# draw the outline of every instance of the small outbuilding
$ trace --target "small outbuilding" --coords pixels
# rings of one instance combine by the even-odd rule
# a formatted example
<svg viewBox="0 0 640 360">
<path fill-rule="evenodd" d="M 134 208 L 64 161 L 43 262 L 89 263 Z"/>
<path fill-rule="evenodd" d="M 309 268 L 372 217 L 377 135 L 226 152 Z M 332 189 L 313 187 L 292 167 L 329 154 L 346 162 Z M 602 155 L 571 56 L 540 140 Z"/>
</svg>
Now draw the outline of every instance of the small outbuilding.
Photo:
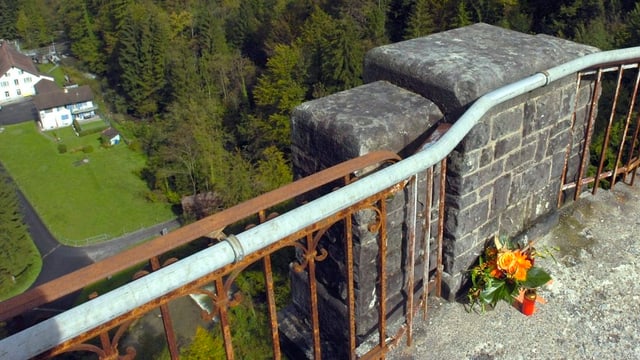
<svg viewBox="0 0 640 360">
<path fill-rule="evenodd" d="M 109 127 L 101 132 L 101 137 L 102 141 L 104 144 L 108 144 L 112 146 L 117 145 L 121 141 L 121 137 L 119 133 L 115 128 Z"/>
</svg>

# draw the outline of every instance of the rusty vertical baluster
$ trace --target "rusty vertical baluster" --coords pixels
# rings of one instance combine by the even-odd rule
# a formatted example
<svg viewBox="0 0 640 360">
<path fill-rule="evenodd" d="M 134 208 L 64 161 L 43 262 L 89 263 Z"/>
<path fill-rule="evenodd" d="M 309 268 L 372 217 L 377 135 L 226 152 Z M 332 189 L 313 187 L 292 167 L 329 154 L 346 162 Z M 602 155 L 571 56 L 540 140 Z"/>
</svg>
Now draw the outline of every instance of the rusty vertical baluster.
<svg viewBox="0 0 640 360">
<path fill-rule="evenodd" d="M 99 337 L 101 345 L 102 352 L 96 352 L 99 356 L 100 359 L 107 359 L 116 358 L 119 356 L 118 349 L 114 347 L 108 333 L 109 330 L 105 330 L 99 334 Z M 99 295 L 95 292 L 89 295 L 89 300 L 96 298 Z M 81 350 L 87 345 L 82 344 L 76 347 Z"/>
<path fill-rule="evenodd" d="M 614 120 L 619 94 L 620 87 L 624 70 L 623 66 L 621 64 L 618 69 L 618 78 L 614 98 L 612 105 L 611 111 L 605 132 L 604 137 L 603 144 L 600 156 L 599 165 L 595 176 L 595 180 L 594 185 L 592 190 L 592 194 L 596 194 L 599 184 L 601 175 L 606 157 L 611 130 L 612 125 Z M 612 176 L 615 177 L 615 172 Z"/>
<path fill-rule="evenodd" d="M 415 262 L 415 251 L 417 220 L 417 188 L 418 178 L 416 174 L 409 180 L 409 192 L 408 227 L 407 231 L 408 235 L 408 264 L 407 268 L 408 276 L 407 303 L 407 310 L 406 321 L 408 329 L 407 334 L 407 346 L 411 346 L 412 340 L 414 302 Z"/>
<path fill-rule="evenodd" d="M 445 195 L 447 164 L 447 157 L 441 161 L 440 170 L 439 204 L 438 227 L 437 254 L 436 284 L 436 296 L 441 297 L 442 293 L 441 288 L 442 288 L 443 258 L 443 245 L 444 223 Z"/>
<path fill-rule="evenodd" d="M 219 319 L 223 337 L 226 356 L 228 360 L 232 360 L 235 358 L 234 353 L 231 333 L 229 325 L 227 310 L 228 310 L 228 295 L 223 282 L 222 277 L 215 280 L 216 295 L 217 297 L 216 305 L 218 312 Z"/>
<path fill-rule="evenodd" d="M 386 269 L 387 243 L 386 202 L 384 198 L 379 200 L 380 210 L 380 225 L 379 234 L 380 238 L 379 253 L 379 262 L 380 266 L 379 273 L 379 319 L 379 340 L 380 348 L 383 349 L 383 354 L 384 354 L 386 347 Z"/>
<path fill-rule="evenodd" d="M 622 154 L 624 150 L 624 146 L 626 142 L 626 138 L 630 125 L 632 117 L 633 110 L 635 106 L 635 98 L 637 94 L 640 81 L 640 72 L 638 72 L 636 76 L 633 93 L 630 102 L 627 116 L 625 120 L 625 125 L 622 137 L 620 141 L 619 149 L 614 166 L 611 183 L 611 189 L 613 189 L 615 184 L 618 171 L 619 165 L 622 160 Z M 623 177 L 623 180 L 627 174 L 628 168 L 627 168 Z"/>
<path fill-rule="evenodd" d="M 592 129 L 595 123 L 596 109 L 600 94 L 602 73 L 602 68 L 599 68 L 597 73 L 589 111 L 587 125 L 585 128 L 585 137 L 583 149 L 579 166 L 578 174 L 574 196 L 574 201 L 578 199 L 582 188 L 583 176 L 585 169 L 588 165 L 587 163 L 592 135 Z"/>
<path fill-rule="evenodd" d="M 634 134 L 631 140 L 631 144 L 629 148 L 628 157 L 625 175 L 623 181 L 627 182 L 627 177 L 631 171 L 631 179 L 628 183 L 629 185 L 633 185 L 637 168 L 637 164 L 633 166 L 634 160 L 633 154 L 635 150 L 638 143 L 638 137 L 640 130 L 640 112 L 636 117 L 635 124 L 635 129 Z M 637 77 L 640 78 L 640 63 L 636 64 Z M 633 99 L 635 102 L 635 97 L 637 96 L 637 87 L 633 95 Z M 633 114 L 633 109 L 629 112 Z M 640 153 L 639 156 L 640 159 Z"/>
<path fill-rule="evenodd" d="M 633 153 L 638 143 L 638 138 L 640 131 L 640 112 L 636 119 L 636 127 L 632 141 L 632 145 L 629 150 L 629 162 L 627 166 L 627 171 L 631 170 L 631 179 L 628 184 L 633 186 L 638 165 L 636 160 L 633 164 L 634 164 L 633 169 L 631 169 L 633 158 Z M 640 151 L 638 157 L 640 160 Z M 640 72 L 640 67 L 639 70 Z"/>
<path fill-rule="evenodd" d="M 352 214 L 350 213 L 345 216 L 345 224 L 344 228 L 345 234 L 346 273 L 347 288 L 348 314 L 349 340 L 349 359 L 354 360 L 356 357 L 356 346 L 357 348 L 356 338 L 355 300 L 354 270 L 353 247 L 353 231 Z M 344 178 L 345 185 L 349 183 L 349 176 Z"/>
<path fill-rule="evenodd" d="M 320 338 L 318 306 L 317 289 L 315 269 L 315 254 L 317 252 L 312 234 L 307 234 L 307 244 L 309 253 L 306 255 L 307 259 L 309 289 L 310 291 L 310 304 L 312 319 L 312 330 L 314 349 L 314 359 L 321 359 L 321 342 Z"/>
<path fill-rule="evenodd" d="M 560 186 L 558 194 L 557 203 L 558 208 L 563 204 L 564 198 L 564 188 L 568 171 L 569 163 L 571 156 L 573 148 L 573 143 L 577 111 L 579 105 L 580 89 L 582 78 L 582 73 L 578 73 L 577 79 L 575 100 L 573 109 L 571 117 L 571 121 L 569 135 L 569 141 L 565 155 L 563 169 L 560 181 Z"/>
<path fill-rule="evenodd" d="M 175 334 L 172 323 L 170 311 L 169 312 L 168 304 L 162 304 L 160 308 L 165 334 L 169 352 L 172 360 L 179 359 L 179 353 L 176 339 Z M 158 257 L 151 257 L 150 261 L 151 267 L 154 272 L 161 268 L 160 262 Z"/>
<path fill-rule="evenodd" d="M 426 320 L 430 282 L 429 276 L 430 258 L 431 221 L 431 210 L 433 198 L 433 167 L 431 167 L 427 170 L 426 177 L 426 194 L 424 214 L 425 221 L 424 224 L 425 227 L 424 232 L 424 239 L 422 251 L 423 251 L 423 320 Z"/>
<path fill-rule="evenodd" d="M 266 254 L 263 259 L 263 267 L 265 279 L 265 285 L 267 297 L 267 305 L 269 313 L 270 327 L 272 339 L 272 346 L 274 357 L 277 360 L 281 359 L 281 354 L 279 338 L 278 324 L 276 304 L 275 300 L 271 259 L 269 254 Z M 266 215 L 264 210 L 260 210 L 258 214 L 260 223 L 266 222 Z"/>
</svg>

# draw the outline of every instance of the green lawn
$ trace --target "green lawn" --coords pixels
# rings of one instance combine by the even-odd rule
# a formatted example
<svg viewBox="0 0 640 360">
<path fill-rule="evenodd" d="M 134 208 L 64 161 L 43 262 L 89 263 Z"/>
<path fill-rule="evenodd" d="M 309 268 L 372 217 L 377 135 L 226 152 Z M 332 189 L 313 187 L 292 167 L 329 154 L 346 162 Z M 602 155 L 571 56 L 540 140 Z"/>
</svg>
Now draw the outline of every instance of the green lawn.
<svg viewBox="0 0 640 360">
<path fill-rule="evenodd" d="M 42 133 L 30 122 L 6 127 L 0 134 L 0 160 L 37 211 L 54 236 L 61 242 L 71 245 L 82 245 L 88 242 L 106 240 L 171 218 L 173 215 L 166 204 L 152 203 L 145 199 L 146 186 L 137 174 L 144 164 L 143 156 L 129 150 L 124 143 L 110 148 L 100 147 L 99 133 L 78 138 L 69 127 Z M 67 146 L 68 152 L 60 155 L 55 137 Z M 90 144 L 94 151 L 85 153 L 80 150 Z"/>
</svg>

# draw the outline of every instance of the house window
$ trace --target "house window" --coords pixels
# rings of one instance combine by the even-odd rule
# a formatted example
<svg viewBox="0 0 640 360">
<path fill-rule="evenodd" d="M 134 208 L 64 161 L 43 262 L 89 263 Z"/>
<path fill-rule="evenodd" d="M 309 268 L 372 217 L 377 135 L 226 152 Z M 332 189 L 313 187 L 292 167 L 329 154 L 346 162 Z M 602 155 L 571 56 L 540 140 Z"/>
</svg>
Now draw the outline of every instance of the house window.
<svg viewBox="0 0 640 360">
<path fill-rule="evenodd" d="M 21 95 L 21 90 L 19 89 L 17 89 L 17 95 Z"/>
<path fill-rule="evenodd" d="M 5 97 L 7 97 L 7 99 L 10 95 L 9 91 L 5 91 Z"/>
<path fill-rule="evenodd" d="M 19 69 L 18 72 L 20 75 L 23 74 L 23 70 L 21 69 Z"/>
<path fill-rule="evenodd" d="M 9 86 L 9 82 L 7 81 L 2 81 L 0 84 L 2 87 L 7 87 Z"/>
<path fill-rule="evenodd" d="M 27 77 L 23 79 L 24 83 L 26 83 L 27 84 L 32 82 L 32 78 L 31 77 Z"/>
<path fill-rule="evenodd" d="M 61 120 L 67 120 L 69 119 L 69 115 L 68 114 L 64 114 L 62 115 L 61 116 Z"/>
<path fill-rule="evenodd" d="M 14 79 L 14 83 L 15 85 L 19 85 L 19 80 L 18 79 Z"/>
<path fill-rule="evenodd" d="M 51 113 L 54 111 L 51 109 L 47 109 L 43 111 L 46 113 Z"/>
</svg>

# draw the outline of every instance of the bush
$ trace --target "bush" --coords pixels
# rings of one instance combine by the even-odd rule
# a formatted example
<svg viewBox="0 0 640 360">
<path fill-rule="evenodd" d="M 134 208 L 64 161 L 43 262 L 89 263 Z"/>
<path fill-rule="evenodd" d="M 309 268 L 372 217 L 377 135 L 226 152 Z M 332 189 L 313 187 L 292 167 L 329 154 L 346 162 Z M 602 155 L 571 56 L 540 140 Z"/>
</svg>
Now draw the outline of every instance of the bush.
<svg viewBox="0 0 640 360">
<path fill-rule="evenodd" d="M 79 123 L 75 118 L 72 123 L 72 127 L 73 127 L 76 133 L 80 133 L 82 130 L 82 129 Z"/>
<path fill-rule="evenodd" d="M 58 144 L 57 149 L 58 147 L 58 151 L 61 155 L 62 154 L 66 153 L 68 149 L 67 150 L 67 145 L 65 144 Z"/>
<path fill-rule="evenodd" d="M 84 147 L 83 145 L 82 152 L 85 153 L 90 153 L 94 151 L 94 149 L 92 145 L 85 145 Z"/>
<path fill-rule="evenodd" d="M 103 124 L 103 125 L 95 127 L 89 128 L 79 131 L 78 135 L 79 137 L 83 137 L 89 135 L 99 133 L 104 130 L 108 128 L 109 127 L 105 124 Z"/>
</svg>

